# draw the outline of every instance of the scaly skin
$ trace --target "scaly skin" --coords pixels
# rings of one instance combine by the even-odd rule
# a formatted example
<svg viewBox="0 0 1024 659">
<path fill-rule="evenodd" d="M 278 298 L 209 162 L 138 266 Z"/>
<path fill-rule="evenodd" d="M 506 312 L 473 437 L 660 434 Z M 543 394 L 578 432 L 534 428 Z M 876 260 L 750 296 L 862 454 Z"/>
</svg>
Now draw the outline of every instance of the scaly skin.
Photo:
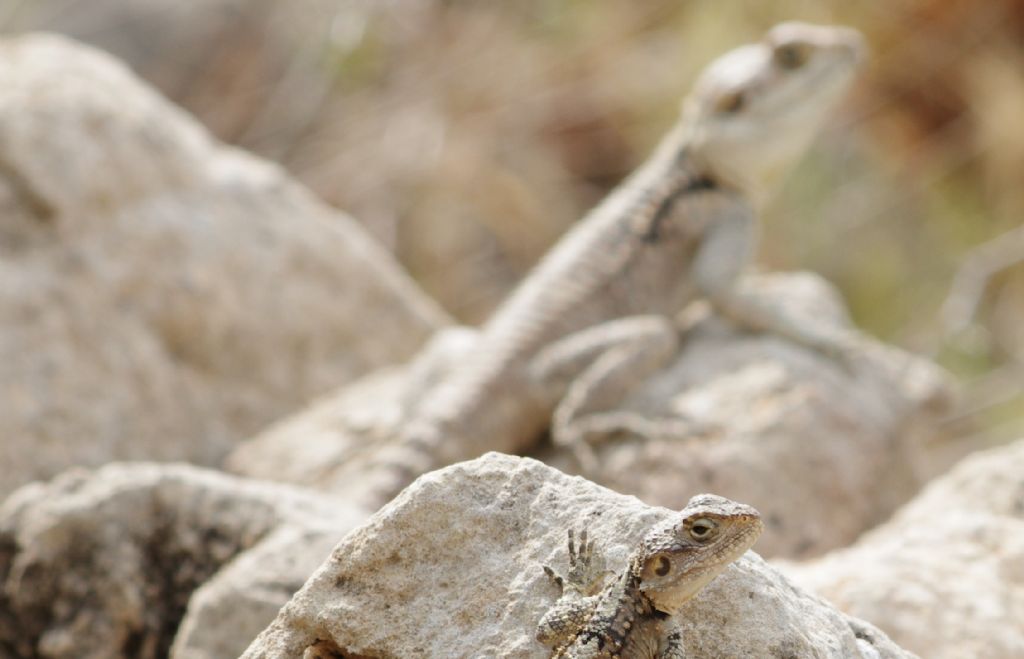
<svg viewBox="0 0 1024 659">
<path fill-rule="evenodd" d="M 569 536 L 569 574 L 564 578 L 545 565 L 544 570 L 562 591 L 562 596 L 538 624 L 537 639 L 552 647 L 552 656 L 568 659 L 682 659 L 684 654 L 682 633 L 670 616 L 753 545 L 764 527 L 756 509 L 712 494 L 694 496 L 680 513 L 649 532 L 629 558 L 626 569 L 601 588 L 605 575 L 602 561 L 584 534 L 577 551 L 572 532 Z"/>
<path fill-rule="evenodd" d="M 529 447 L 552 422 L 555 441 L 574 445 L 587 433 L 580 417 L 596 408 L 613 406 L 637 382 L 664 364 L 677 348 L 678 332 L 672 320 L 691 300 L 706 299 L 720 313 L 747 328 L 774 332 L 828 354 L 844 354 L 844 340 L 792 321 L 771 306 L 743 292 L 734 284 L 747 264 L 754 245 L 756 209 L 780 177 L 800 155 L 852 77 L 862 53 L 862 38 L 853 29 L 789 23 L 774 27 L 761 42 L 728 53 L 707 67 L 684 106 L 682 118 L 645 164 L 563 237 L 482 329 L 472 356 L 440 367 L 434 383 L 407 407 L 399 428 L 350 458 L 341 478 L 353 482 L 354 497 L 375 510 L 421 473 L 492 450 L 516 453 Z"/>
</svg>

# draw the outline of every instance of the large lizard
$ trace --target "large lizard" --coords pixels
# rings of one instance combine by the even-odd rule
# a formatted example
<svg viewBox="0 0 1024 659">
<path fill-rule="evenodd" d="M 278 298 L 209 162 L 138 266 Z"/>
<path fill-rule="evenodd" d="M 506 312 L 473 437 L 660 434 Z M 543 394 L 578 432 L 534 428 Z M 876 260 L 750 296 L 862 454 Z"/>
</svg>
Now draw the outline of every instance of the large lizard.
<svg viewBox="0 0 1024 659">
<path fill-rule="evenodd" d="M 861 35 L 850 28 L 786 23 L 773 27 L 760 42 L 731 51 L 707 66 L 684 105 L 680 120 L 643 165 L 565 235 L 481 329 L 473 354 L 446 366 L 408 406 L 398 430 L 355 455 L 344 467 L 365 505 L 379 507 L 421 473 L 492 450 L 515 452 L 527 448 L 550 426 L 557 441 L 573 441 L 583 432 L 574 426 L 585 412 L 620 401 L 624 382 L 636 381 L 664 364 L 677 349 L 681 331 L 673 319 L 689 302 L 703 298 L 719 313 L 746 328 L 775 333 L 831 355 L 846 355 L 848 338 L 792 319 L 737 283 L 754 248 L 757 210 L 770 190 L 800 156 L 852 78 L 864 51 Z"/>
</svg>

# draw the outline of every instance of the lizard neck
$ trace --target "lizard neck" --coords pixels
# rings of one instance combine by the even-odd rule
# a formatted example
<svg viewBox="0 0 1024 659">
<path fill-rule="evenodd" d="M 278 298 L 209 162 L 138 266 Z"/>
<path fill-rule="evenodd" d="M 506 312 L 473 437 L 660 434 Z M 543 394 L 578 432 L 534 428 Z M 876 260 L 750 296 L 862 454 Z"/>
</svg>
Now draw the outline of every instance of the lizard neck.
<svg viewBox="0 0 1024 659">
<path fill-rule="evenodd" d="M 649 184 L 667 181 L 713 181 L 718 177 L 708 161 L 700 156 L 699 144 L 694 141 L 693 133 L 685 122 L 677 125 L 658 145 L 646 165 L 638 171 L 638 175 L 644 176 Z"/>
<path fill-rule="evenodd" d="M 623 603 L 632 607 L 636 615 L 646 617 L 658 614 L 653 603 L 641 588 L 641 563 L 638 557 L 630 561 L 628 568 L 620 578 L 619 592 Z"/>
<path fill-rule="evenodd" d="M 677 203 L 686 196 L 720 188 L 720 183 L 715 174 L 698 155 L 683 124 L 679 126 L 663 139 L 645 165 L 636 172 L 631 181 L 622 186 L 622 193 L 628 197 L 628 202 L 624 206 L 628 211 L 614 214 L 618 216 L 630 216 L 632 224 L 644 242 L 653 243 L 660 239 L 664 224 Z M 624 207 L 614 194 L 606 203 L 613 207 Z"/>
<path fill-rule="evenodd" d="M 755 174 L 741 163 L 734 162 L 743 154 L 722 153 L 720 149 L 716 149 L 714 141 L 699 128 L 697 123 L 684 117 L 675 131 L 675 147 L 680 156 L 686 159 L 688 169 L 709 180 L 715 181 L 718 187 L 737 193 L 757 209 L 763 206 L 773 185 L 784 173 L 783 169 Z"/>
</svg>

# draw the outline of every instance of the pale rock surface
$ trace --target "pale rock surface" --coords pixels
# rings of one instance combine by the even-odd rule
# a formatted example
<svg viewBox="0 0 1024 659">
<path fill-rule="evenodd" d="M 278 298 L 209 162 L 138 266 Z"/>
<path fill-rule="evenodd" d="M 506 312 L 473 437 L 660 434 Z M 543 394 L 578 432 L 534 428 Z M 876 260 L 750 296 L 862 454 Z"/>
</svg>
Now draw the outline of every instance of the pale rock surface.
<svg viewBox="0 0 1024 659">
<path fill-rule="evenodd" d="M 644 418 L 687 419 L 690 432 L 682 436 L 669 425 L 668 432 L 642 436 L 610 434 L 596 441 L 597 469 L 576 469 L 589 479 L 619 491 L 633 494 L 652 504 L 681 509 L 688 499 L 687 491 L 710 491 L 755 505 L 766 517 L 766 528 L 758 551 L 770 556 L 807 557 L 847 545 L 911 497 L 938 469 L 931 449 L 942 436 L 941 421 L 952 408 L 954 393 L 948 376 L 931 362 L 864 337 L 844 368 L 841 362 L 773 335 L 744 332 L 712 315 L 695 321 L 675 362 L 631 394 L 620 407 Z M 808 274 L 777 274 L 748 279 L 746 283 L 807 324 L 851 327 L 836 291 L 821 278 Z M 565 453 L 538 456 L 556 467 L 572 470 L 574 464 Z"/>
<path fill-rule="evenodd" d="M 940 659 L 983 657 L 987 659 L 1015 659 L 1024 656 L 1024 438 L 1012 444 L 972 455 L 944 476 L 936 480 L 888 522 L 870 532 L 851 547 L 833 552 L 818 560 L 800 564 L 780 564 L 781 568 L 802 586 L 820 593 L 846 612 L 877 624 L 901 645 L 925 657 Z"/>
<path fill-rule="evenodd" d="M 343 499 L 360 485 L 342 476 L 342 469 L 356 454 L 379 449 L 378 440 L 396 432 L 404 419 L 404 409 L 443 373 L 446 365 L 472 358 L 478 335 L 477 330 L 461 326 L 452 326 L 438 331 L 408 364 L 380 369 L 315 401 L 305 409 L 274 424 L 239 445 L 227 456 L 224 466 L 230 472 L 256 478 L 300 484 L 337 495 Z"/>
<path fill-rule="evenodd" d="M 928 362 L 866 338 L 847 370 L 834 360 L 773 336 L 742 332 L 697 308 L 678 358 L 623 400 L 620 408 L 653 420 L 662 417 L 685 418 L 693 424 L 644 437 L 611 435 L 596 442 L 597 468 L 588 469 L 576 463 L 571 453 L 548 445 L 533 455 L 565 471 L 573 471 L 618 491 L 633 494 L 651 504 L 680 509 L 695 491 L 710 491 L 756 506 L 765 516 L 767 527 L 757 549 L 766 556 L 813 556 L 849 543 L 906 501 L 935 470 L 928 443 L 940 435 L 939 421 L 950 405 L 952 392 L 945 374 Z M 239 446 L 227 459 L 228 468 L 240 474 L 309 485 L 347 498 L 361 487 L 358 479 L 343 477 L 345 464 L 361 452 L 380 450 L 372 439 L 394 433 L 403 421 L 402 405 L 436 377 L 436 363 L 458 364 L 474 357 L 473 331 L 449 329 L 437 336 L 409 367 L 383 370 L 342 389 Z M 747 283 L 809 323 L 850 326 L 837 296 L 820 278 L 805 273 L 751 277 Z"/>
<path fill-rule="evenodd" d="M 349 217 L 329 209 L 273 166 L 215 142 L 193 120 L 166 102 L 111 57 L 55 36 L 31 35 L 0 40 L 0 327 L 0 497 L 29 480 L 48 477 L 74 464 L 96 465 L 115 459 L 183 459 L 213 465 L 240 439 L 319 394 L 375 368 L 405 360 L 447 318 Z"/>
<path fill-rule="evenodd" d="M 246 659 L 300 657 L 316 642 L 319 650 L 364 657 L 548 657 L 550 652 L 533 638 L 537 622 L 558 596 L 540 567 L 542 563 L 564 565 L 566 529 L 586 527 L 605 552 L 611 569 L 620 569 L 630 551 L 649 527 L 671 513 L 530 460 L 493 453 L 423 476 L 338 545 L 327 560 L 243 655 Z M 684 628 L 688 657 L 910 657 L 870 625 L 839 613 L 824 601 L 800 591 L 753 553 L 749 553 L 720 576 L 678 614 Z"/>
<path fill-rule="evenodd" d="M 238 656 L 329 553 L 343 534 L 366 519 L 362 514 L 308 492 L 273 484 L 245 481 L 189 466 L 146 463 L 116 463 L 92 472 L 74 469 L 45 484 L 35 483 L 19 489 L 0 508 L 0 657 L 92 658 L 121 657 L 155 658 L 169 655 L 181 659 L 209 659 Z"/>
</svg>

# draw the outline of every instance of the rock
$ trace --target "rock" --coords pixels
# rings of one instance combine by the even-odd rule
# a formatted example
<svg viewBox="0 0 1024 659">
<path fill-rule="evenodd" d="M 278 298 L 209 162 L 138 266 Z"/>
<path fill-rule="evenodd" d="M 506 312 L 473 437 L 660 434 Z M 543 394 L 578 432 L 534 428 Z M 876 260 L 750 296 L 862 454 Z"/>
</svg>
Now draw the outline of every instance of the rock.
<svg viewBox="0 0 1024 659">
<path fill-rule="evenodd" d="M 322 562 L 337 542 L 349 530 L 366 519 L 362 511 L 351 510 L 334 503 L 330 514 L 314 519 L 302 519 L 279 527 L 256 545 L 243 552 L 195 590 L 175 635 L 170 655 L 174 659 L 216 659 L 239 656 L 251 641 L 275 616 L 280 609 Z M 323 504 L 317 499 L 314 509 L 323 511 Z"/>
<path fill-rule="evenodd" d="M 71 464 L 95 465 L 115 459 L 182 459 L 213 465 L 237 441 L 321 393 L 373 369 L 408 358 L 446 317 L 350 218 L 327 208 L 275 167 L 213 141 L 194 121 L 167 103 L 110 57 L 55 36 L 32 35 L 0 41 L 0 262 L 0 419 L 0 497 L 29 480 L 49 477 Z"/>
<path fill-rule="evenodd" d="M 244 653 L 245 658 L 300 657 L 309 646 L 343 656 L 398 657 L 480 656 L 547 657 L 550 653 L 533 637 L 537 622 L 557 597 L 540 564 L 565 560 L 565 529 L 584 525 L 605 550 L 611 567 L 618 570 L 645 530 L 671 513 L 559 472 L 536 461 L 493 453 L 423 476 L 338 545 L 328 559 Z M 746 554 L 680 611 L 689 656 L 854 657 L 910 657 L 868 624 L 843 615 L 824 602 L 799 590 L 752 552 Z"/>
<path fill-rule="evenodd" d="M 46 484 L 31 484 L 14 493 L 0 509 L 0 656 L 65 657 L 165 657 L 174 639 L 174 657 L 192 659 L 237 656 L 323 560 L 343 534 L 365 518 L 360 514 L 306 492 L 278 485 L 244 481 L 189 466 L 130 463 L 109 465 L 95 472 L 73 470 Z"/>
<path fill-rule="evenodd" d="M 633 393 L 620 407 L 647 419 L 686 419 L 683 433 L 672 427 L 646 436 L 613 433 L 595 439 L 596 469 L 578 469 L 585 477 L 655 505 L 680 509 L 692 491 L 710 491 L 754 505 L 766 516 L 767 528 L 759 543 L 759 552 L 769 556 L 808 557 L 848 544 L 915 494 L 935 471 L 929 448 L 941 434 L 940 422 L 952 406 L 952 386 L 944 373 L 932 363 L 865 337 L 847 365 L 776 336 L 744 332 L 710 314 L 694 324 L 676 361 Z M 750 279 L 746 282 L 803 323 L 851 328 L 836 291 L 819 277 L 808 274 L 777 274 Z M 573 469 L 571 457 L 561 452 L 539 455 L 555 467 Z"/>
<path fill-rule="evenodd" d="M 847 613 L 872 621 L 888 633 L 897 643 L 927 658 L 948 659 L 967 657 L 1010 659 L 1024 656 L 1024 439 L 968 457 L 946 475 L 932 482 L 923 492 L 886 523 L 867 534 L 854 545 L 808 563 L 779 565 L 800 584 L 821 594 Z"/>
<path fill-rule="evenodd" d="M 693 421 L 647 437 L 611 433 L 596 440 L 597 468 L 583 469 L 569 452 L 557 447 L 540 447 L 533 455 L 565 471 L 577 471 L 591 480 L 657 505 L 680 509 L 694 491 L 711 491 L 758 507 L 768 523 L 758 550 L 768 556 L 811 556 L 847 544 L 907 500 L 934 470 L 926 442 L 939 436 L 938 422 L 950 404 L 951 392 L 947 378 L 932 364 L 866 338 L 848 370 L 835 360 L 773 336 L 741 332 L 716 317 L 705 315 L 688 331 L 684 347 L 674 362 L 639 388 L 613 412 L 630 411 L 649 419 L 668 417 Z M 306 484 L 352 499 L 361 486 L 348 467 L 353 457 L 374 450 L 374 439 L 393 434 L 403 421 L 402 405 L 435 377 L 428 366 L 438 361 L 457 365 L 473 352 L 474 334 L 463 329 L 445 331 L 406 369 L 384 370 L 344 388 L 239 446 L 226 461 L 229 468 L 243 475 Z M 817 276 L 797 274 L 764 276 L 748 281 L 793 315 L 815 323 L 849 327 L 836 293 Z"/>
<path fill-rule="evenodd" d="M 226 458 L 224 465 L 228 471 L 248 477 L 300 484 L 337 495 L 343 500 L 357 501 L 359 497 L 347 496 L 360 487 L 345 472 L 353 458 L 367 451 L 375 450 L 376 443 L 397 431 L 404 419 L 404 410 L 452 364 L 470 355 L 476 344 L 478 334 L 475 329 L 455 325 L 439 331 L 428 342 L 415 358 L 405 365 L 381 369 L 314 402 L 304 410 L 274 424 L 236 447 Z"/>
</svg>

